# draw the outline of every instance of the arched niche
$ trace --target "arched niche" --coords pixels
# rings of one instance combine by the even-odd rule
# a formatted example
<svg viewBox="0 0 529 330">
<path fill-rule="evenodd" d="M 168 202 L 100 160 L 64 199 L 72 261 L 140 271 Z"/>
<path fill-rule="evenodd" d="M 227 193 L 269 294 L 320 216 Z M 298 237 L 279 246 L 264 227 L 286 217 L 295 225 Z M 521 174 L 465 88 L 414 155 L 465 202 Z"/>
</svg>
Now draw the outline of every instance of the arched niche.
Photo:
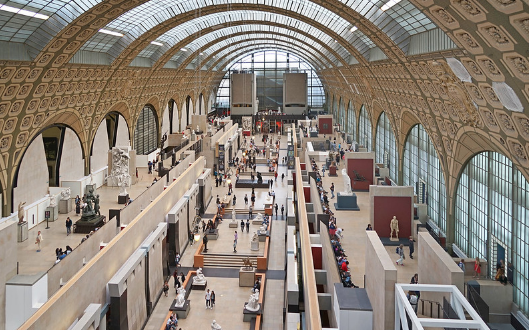
<svg viewBox="0 0 529 330">
<path fill-rule="evenodd" d="M 385 112 L 381 112 L 376 126 L 375 143 L 375 159 L 377 163 L 384 163 L 389 170 L 390 177 L 396 182 L 398 182 L 398 164 L 399 166 L 398 149 L 393 128 L 391 123 Z"/>
<path fill-rule="evenodd" d="M 359 121 L 358 140 L 359 145 L 363 146 L 363 147 L 367 148 L 367 151 L 372 151 L 373 147 L 372 142 L 372 125 L 370 117 L 366 107 L 362 104 L 360 111 Z"/>
<path fill-rule="evenodd" d="M 61 181 L 77 180 L 85 176 L 84 155 L 81 143 L 77 134 L 70 128 L 64 125 L 58 124 L 46 128 L 33 139 L 24 153 L 15 174 L 13 185 L 12 209 L 15 210 L 20 202 L 24 202 L 28 205 L 44 197 L 48 192 L 49 187 L 56 187 L 61 186 Z"/>
<path fill-rule="evenodd" d="M 128 130 L 128 126 L 125 120 L 121 114 L 117 112 L 108 112 L 101 122 L 97 130 L 91 145 L 90 162 L 90 171 L 93 172 L 105 167 L 108 165 L 108 151 L 113 147 L 118 146 L 128 146 L 129 142 L 128 138 L 129 134 Z"/>
<path fill-rule="evenodd" d="M 146 104 L 143 108 L 138 117 L 134 133 L 134 147 L 137 155 L 147 155 L 153 152 L 158 148 L 159 134 L 159 120 L 155 108 L 150 104 Z"/>
</svg>

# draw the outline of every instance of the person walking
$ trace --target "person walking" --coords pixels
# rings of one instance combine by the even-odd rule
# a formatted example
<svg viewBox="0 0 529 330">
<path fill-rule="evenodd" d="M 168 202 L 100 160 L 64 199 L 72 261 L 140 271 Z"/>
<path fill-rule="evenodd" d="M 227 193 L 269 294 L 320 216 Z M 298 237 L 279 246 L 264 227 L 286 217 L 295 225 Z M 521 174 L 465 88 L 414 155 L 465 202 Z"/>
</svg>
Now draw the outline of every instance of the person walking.
<svg viewBox="0 0 529 330">
<path fill-rule="evenodd" d="M 283 183 L 285 176 L 285 175 L 283 172 L 281 178 Z"/>
<path fill-rule="evenodd" d="M 414 247 L 414 242 L 415 242 L 412 236 L 410 236 L 409 239 L 409 255 L 410 259 L 413 259 Z"/>
<path fill-rule="evenodd" d="M 207 291 L 205 295 L 205 299 L 206 309 L 210 309 L 212 308 L 211 305 L 211 293 L 209 289 L 207 289 Z"/>
<path fill-rule="evenodd" d="M 179 252 L 176 252 L 175 261 L 177 267 L 180 267 L 181 266 L 180 261 L 180 257 L 181 259 Z"/>
<path fill-rule="evenodd" d="M 66 222 L 67 236 L 71 234 L 71 228 L 73 224 L 72 220 L 68 217 L 67 216 Z"/>
<path fill-rule="evenodd" d="M 332 183 L 330 188 L 331 194 L 331 199 L 335 197 L 334 192 L 335 188 L 334 183 Z"/>
<path fill-rule="evenodd" d="M 245 205 L 248 205 L 248 198 L 246 193 L 244 199 Z"/>
<path fill-rule="evenodd" d="M 211 294 L 211 308 L 215 307 L 215 300 L 216 298 L 215 293 L 212 289 Z"/>
<path fill-rule="evenodd" d="M 249 219 L 252 219 L 252 214 L 253 208 L 251 204 L 249 207 L 249 212 L 248 210 L 249 214 Z"/>
<path fill-rule="evenodd" d="M 234 251 L 232 251 L 236 253 L 237 252 L 236 249 L 237 244 L 237 240 L 235 239 L 233 243 L 233 247 Z"/>
<path fill-rule="evenodd" d="M 174 282 L 174 287 L 175 289 L 180 288 L 181 284 L 179 280 L 178 273 L 176 269 L 175 270 L 173 274 Z"/>
<path fill-rule="evenodd" d="M 38 233 L 36 239 L 35 244 L 37 244 L 37 248 L 38 246 L 37 252 L 41 252 L 41 243 L 43 239 L 41 232 L 42 231 L 38 231 Z"/>
<path fill-rule="evenodd" d="M 237 196 L 233 195 L 233 206 L 237 205 L 236 204 L 236 197 Z"/>
<path fill-rule="evenodd" d="M 181 279 L 181 283 L 184 284 L 185 283 L 185 279 L 186 279 L 184 274 L 182 271 L 180 274 Z"/>
<path fill-rule="evenodd" d="M 244 231 L 245 224 L 244 219 L 241 219 L 241 223 L 240 224 L 241 228 L 241 232 L 245 232 Z"/>
<path fill-rule="evenodd" d="M 207 247 L 208 241 L 207 235 L 204 235 L 203 238 L 204 249 L 203 252 L 207 252 L 208 251 Z"/>
<path fill-rule="evenodd" d="M 278 204 L 276 203 L 274 207 L 275 207 L 276 219 L 278 215 Z"/>
<path fill-rule="evenodd" d="M 401 245 L 397 248 L 398 253 L 400 257 L 396 262 L 397 266 L 398 265 L 400 264 L 402 267 L 404 264 L 405 257 L 403 247 L 404 247 L 403 244 L 399 244 Z"/>
<path fill-rule="evenodd" d="M 236 230 L 234 234 L 234 239 L 237 244 L 238 237 L 238 234 Z"/>
<path fill-rule="evenodd" d="M 283 204 L 282 203 L 281 210 L 282 218 L 284 216 L 284 212 L 285 208 Z"/>
<path fill-rule="evenodd" d="M 325 168 L 326 167 L 322 166 L 322 177 L 325 177 Z"/>
<path fill-rule="evenodd" d="M 247 234 L 249 231 L 250 223 L 248 218 L 246 222 L 246 226 Z"/>
<path fill-rule="evenodd" d="M 163 286 L 163 292 L 166 298 L 167 297 L 168 297 L 169 286 L 167 281 L 166 280 Z"/>
<path fill-rule="evenodd" d="M 481 265 L 478 257 L 475 258 L 474 270 L 474 274 L 473 278 L 477 278 L 478 279 L 480 278 L 481 270 Z"/>
<path fill-rule="evenodd" d="M 216 187 L 218 187 L 219 181 L 218 177 L 215 177 L 216 185 Z"/>
</svg>

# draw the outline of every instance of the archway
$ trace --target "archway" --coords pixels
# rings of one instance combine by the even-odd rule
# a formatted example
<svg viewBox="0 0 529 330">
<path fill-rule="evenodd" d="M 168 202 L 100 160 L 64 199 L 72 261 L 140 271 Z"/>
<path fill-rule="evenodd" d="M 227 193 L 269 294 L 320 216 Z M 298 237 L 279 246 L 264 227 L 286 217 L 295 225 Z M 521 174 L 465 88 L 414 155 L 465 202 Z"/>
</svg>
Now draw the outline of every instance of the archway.
<svg viewBox="0 0 529 330">
<path fill-rule="evenodd" d="M 134 133 L 134 146 L 137 155 L 147 155 L 155 151 L 158 147 L 158 138 L 159 134 L 158 130 L 159 126 L 159 121 L 154 108 L 151 104 L 146 104 L 139 115 L 137 121 Z"/>
<path fill-rule="evenodd" d="M 186 128 L 189 124 L 190 126 L 190 111 L 191 101 L 192 101 L 190 96 L 188 96 L 187 95 L 185 104 L 186 108 Z"/>
<path fill-rule="evenodd" d="M 92 173 L 108 165 L 108 150 L 109 150 L 116 146 L 122 146 L 129 145 L 128 135 L 129 136 L 128 126 L 124 117 L 118 112 L 113 111 L 106 114 L 102 120 L 91 143 L 90 158 L 90 170 Z"/>
<path fill-rule="evenodd" d="M 360 111 L 358 137 L 358 143 L 369 151 L 373 150 L 372 149 L 372 126 L 370 118 L 368 112 L 363 104 Z"/>
<path fill-rule="evenodd" d="M 396 182 L 398 182 L 398 151 L 395 136 L 389 119 L 383 111 L 379 118 L 376 131 L 375 146 L 375 155 L 377 163 L 383 163 L 389 170 L 390 177 Z"/>
</svg>

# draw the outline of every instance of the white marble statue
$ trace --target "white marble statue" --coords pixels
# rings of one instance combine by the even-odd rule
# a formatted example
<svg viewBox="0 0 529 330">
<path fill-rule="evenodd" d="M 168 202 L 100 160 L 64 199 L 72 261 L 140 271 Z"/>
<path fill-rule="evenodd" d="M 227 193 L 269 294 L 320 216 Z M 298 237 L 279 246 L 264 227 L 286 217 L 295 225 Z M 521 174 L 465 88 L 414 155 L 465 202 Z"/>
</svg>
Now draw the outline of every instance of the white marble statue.
<svg viewBox="0 0 529 330">
<path fill-rule="evenodd" d="M 255 218 L 256 221 L 262 222 L 264 221 L 263 217 L 261 213 L 257 213 L 257 216 Z"/>
<path fill-rule="evenodd" d="M 196 127 L 196 132 L 200 132 L 200 128 L 198 124 Z"/>
<path fill-rule="evenodd" d="M 211 329 L 214 330 L 220 330 L 222 329 L 220 325 L 215 321 L 217 320 L 213 320 L 212 324 L 211 325 Z"/>
<path fill-rule="evenodd" d="M 57 206 L 56 200 L 54 195 L 50 194 L 49 199 L 50 199 L 50 203 L 49 207 L 53 207 Z"/>
<path fill-rule="evenodd" d="M 264 225 L 260 226 L 260 231 L 266 231 L 267 229 L 267 225 Z"/>
<path fill-rule="evenodd" d="M 198 268 L 197 271 L 197 275 L 195 276 L 193 276 L 193 280 L 192 284 L 195 285 L 203 285 L 206 283 L 206 279 L 202 272 L 202 268 Z"/>
<path fill-rule="evenodd" d="M 398 239 L 399 231 L 399 223 L 397 218 L 394 215 L 390 222 L 390 239 L 393 238 L 394 233 L 395 235 L 395 239 Z"/>
<path fill-rule="evenodd" d="M 175 307 L 183 307 L 185 303 L 185 295 L 186 291 L 185 288 L 181 287 L 177 289 L 177 295 L 175 305 Z"/>
<path fill-rule="evenodd" d="M 61 200 L 69 200 L 71 196 L 71 190 L 69 187 L 61 191 Z"/>
<path fill-rule="evenodd" d="M 127 188 L 130 184 L 131 177 L 129 173 L 129 160 L 130 162 L 129 150 L 124 148 L 114 147 L 112 150 L 112 169 L 110 177 L 114 184 L 120 187 L 120 196 L 124 196 L 127 195 Z"/>
<path fill-rule="evenodd" d="M 259 238 L 256 232 L 254 232 L 254 234 L 252 238 L 252 242 L 253 240 L 254 242 L 259 240 Z"/>
<path fill-rule="evenodd" d="M 352 193 L 350 177 L 348 175 L 346 169 L 342 169 L 342 176 L 344 184 L 344 190 L 343 194 L 351 195 Z"/>
<path fill-rule="evenodd" d="M 27 202 L 20 202 L 18 206 L 18 215 L 19 223 L 23 223 L 24 221 L 25 212 L 24 207 L 26 203 Z"/>
<path fill-rule="evenodd" d="M 249 311 L 255 312 L 259 310 L 260 306 L 259 305 L 259 291 L 257 288 L 255 291 L 250 297 L 248 304 L 246 304 L 245 309 L 247 309 Z"/>
</svg>

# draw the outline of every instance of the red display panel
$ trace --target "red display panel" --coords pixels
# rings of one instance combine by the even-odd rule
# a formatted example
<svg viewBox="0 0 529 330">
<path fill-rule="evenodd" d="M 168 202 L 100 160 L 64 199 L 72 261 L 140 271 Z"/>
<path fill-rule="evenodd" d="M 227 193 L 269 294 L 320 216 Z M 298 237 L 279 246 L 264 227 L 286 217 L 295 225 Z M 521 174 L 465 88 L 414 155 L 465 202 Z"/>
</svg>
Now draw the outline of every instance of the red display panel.
<svg viewBox="0 0 529 330">
<path fill-rule="evenodd" d="M 304 195 L 306 203 L 311 203 L 311 200 L 310 187 L 303 187 Z"/>
<path fill-rule="evenodd" d="M 374 159 L 348 159 L 347 170 L 349 176 L 351 180 L 351 186 L 352 190 L 369 190 L 369 186 L 373 184 L 374 166 Z M 355 175 L 354 171 L 355 171 L 366 179 L 366 181 L 354 181 Z"/>
<path fill-rule="evenodd" d="M 332 134 L 333 127 L 332 122 L 333 122 L 332 118 L 319 118 L 319 125 L 318 123 L 319 134 Z"/>
<path fill-rule="evenodd" d="M 314 266 L 314 269 L 322 269 L 322 247 L 320 246 L 311 246 L 312 253 Z"/>
<path fill-rule="evenodd" d="M 399 238 L 408 238 L 411 234 L 412 204 L 412 197 L 374 196 L 374 223 L 373 228 L 380 237 L 390 237 L 390 222 L 395 215 L 399 222 Z"/>
</svg>

